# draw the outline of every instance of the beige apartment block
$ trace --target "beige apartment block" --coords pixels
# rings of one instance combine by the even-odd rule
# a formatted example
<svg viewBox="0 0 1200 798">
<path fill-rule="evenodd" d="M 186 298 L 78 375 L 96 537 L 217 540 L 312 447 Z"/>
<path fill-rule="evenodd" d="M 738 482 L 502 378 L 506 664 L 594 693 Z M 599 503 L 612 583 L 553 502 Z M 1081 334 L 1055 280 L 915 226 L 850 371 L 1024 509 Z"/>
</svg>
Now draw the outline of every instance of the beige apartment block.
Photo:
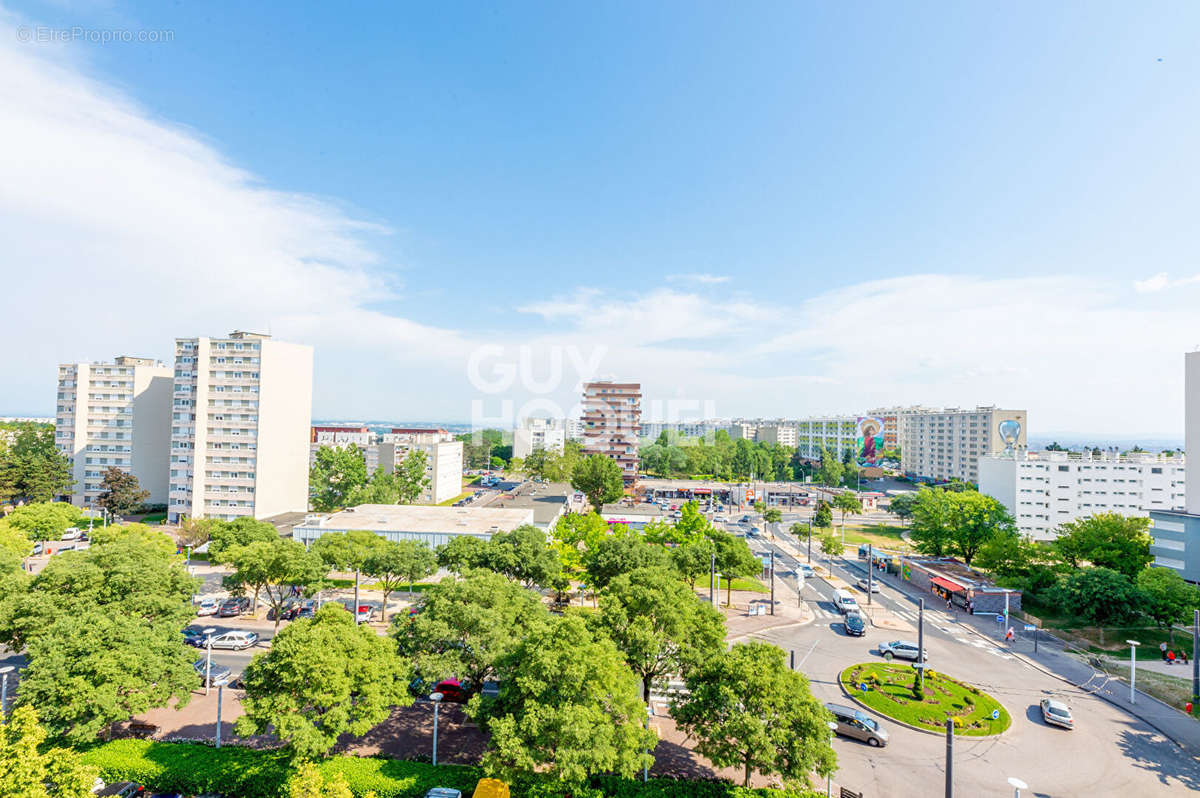
<svg viewBox="0 0 1200 798">
<path fill-rule="evenodd" d="M 584 427 L 583 451 L 585 455 L 600 454 L 610 458 L 620 466 L 626 487 L 633 485 L 637 481 L 639 461 L 638 447 L 641 424 L 641 391 L 639 383 L 618 383 L 606 380 L 584 384 L 582 419 Z"/>
<path fill-rule="evenodd" d="M 979 457 L 1014 448 L 1027 449 L 1027 413 L 1023 410 L 1006 410 L 991 406 L 979 406 L 973 410 L 950 408 L 906 415 L 901 446 L 901 467 L 905 474 L 942 481 L 956 479 L 979 484 Z"/>
<path fill-rule="evenodd" d="M 167 502 L 168 486 L 172 369 L 162 362 L 147 358 L 122 356 L 109 363 L 72 363 L 59 365 L 55 431 L 56 447 L 71 460 L 74 486 L 70 501 L 77 506 L 95 506 L 104 472 L 111 466 L 134 475 L 143 489 L 150 492 L 147 503 L 162 504 Z"/>
<path fill-rule="evenodd" d="M 287 512 L 304 512 L 308 505 L 308 473 L 312 395 L 313 351 L 309 346 L 275 341 L 266 335 L 237 331 L 224 338 L 182 338 L 176 340 L 176 359 L 172 397 L 169 518 L 174 521 L 184 516 L 231 519 L 247 516 L 261 519 Z"/>
<path fill-rule="evenodd" d="M 462 493 L 464 447 L 461 441 L 453 440 L 453 436 L 445 432 L 452 440 L 441 439 L 427 430 L 411 436 L 392 433 L 391 440 L 376 445 L 377 463 L 390 473 L 409 456 L 412 451 L 423 451 L 426 457 L 425 475 L 429 482 L 417 500 L 417 504 L 437 504 L 454 498 Z"/>
</svg>

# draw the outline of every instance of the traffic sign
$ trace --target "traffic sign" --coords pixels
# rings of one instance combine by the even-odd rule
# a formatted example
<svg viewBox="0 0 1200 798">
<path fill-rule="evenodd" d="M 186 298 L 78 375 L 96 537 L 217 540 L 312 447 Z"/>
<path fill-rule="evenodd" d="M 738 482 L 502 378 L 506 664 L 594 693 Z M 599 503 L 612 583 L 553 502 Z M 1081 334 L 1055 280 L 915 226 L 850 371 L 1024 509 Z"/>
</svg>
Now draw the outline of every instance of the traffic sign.
<svg viewBox="0 0 1200 798">
<path fill-rule="evenodd" d="M 745 500 L 748 502 L 753 502 L 755 498 L 755 489 L 747 489 L 745 492 Z"/>
<path fill-rule="evenodd" d="M 1025 624 L 1023 628 L 1024 628 L 1024 631 L 1031 632 L 1029 631 L 1034 631 L 1036 630 L 1036 626 L 1032 624 Z"/>
<path fill-rule="evenodd" d="M 991 717 L 994 721 L 999 719 L 999 710 L 995 708 L 992 712 Z"/>
<path fill-rule="evenodd" d="M 1004 616 L 1001 614 L 997 614 L 995 617 L 996 622 L 999 624 L 1003 624 L 1004 622 Z"/>
</svg>

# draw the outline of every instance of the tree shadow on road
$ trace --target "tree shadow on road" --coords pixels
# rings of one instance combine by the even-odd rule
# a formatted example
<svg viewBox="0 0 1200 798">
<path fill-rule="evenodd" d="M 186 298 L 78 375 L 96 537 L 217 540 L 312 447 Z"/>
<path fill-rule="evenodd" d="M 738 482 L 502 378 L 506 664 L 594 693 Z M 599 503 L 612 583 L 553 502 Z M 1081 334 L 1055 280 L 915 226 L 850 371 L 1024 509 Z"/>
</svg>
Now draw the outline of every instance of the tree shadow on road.
<svg viewBox="0 0 1200 798">
<path fill-rule="evenodd" d="M 1193 791 L 1200 791 L 1200 766 L 1176 748 L 1175 744 L 1167 742 L 1157 733 L 1126 729 L 1119 737 L 1117 744 L 1126 757 L 1134 766 L 1155 774 L 1160 783 L 1168 786 L 1176 783 Z M 1158 757 L 1154 755 L 1167 750 L 1174 751 L 1176 755 L 1168 757 Z"/>
</svg>

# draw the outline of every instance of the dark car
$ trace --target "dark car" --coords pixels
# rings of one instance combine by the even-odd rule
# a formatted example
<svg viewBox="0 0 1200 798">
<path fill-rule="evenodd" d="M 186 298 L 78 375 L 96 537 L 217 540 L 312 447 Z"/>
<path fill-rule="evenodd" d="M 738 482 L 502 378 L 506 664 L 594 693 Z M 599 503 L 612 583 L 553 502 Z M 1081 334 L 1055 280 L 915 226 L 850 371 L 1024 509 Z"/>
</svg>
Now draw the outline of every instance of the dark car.
<svg viewBox="0 0 1200 798">
<path fill-rule="evenodd" d="M 183 637 L 186 644 L 199 648 L 204 648 L 206 641 L 206 637 L 202 630 L 195 627 L 187 627 L 182 630 Z"/>
<path fill-rule="evenodd" d="M 250 599 L 246 597 L 232 597 L 222 602 L 217 613 L 218 617 L 235 617 L 249 611 L 251 604 Z"/>
<path fill-rule="evenodd" d="M 843 623 L 845 631 L 848 635 L 855 636 L 864 636 L 866 629 L 865 621 L 861 614 L 854 612 L 845 614 Z"/>
<path fill-rule="evenodd" d="M 131 798 L 135 796 L 141 798 L 146 795 L 145 787 L 139 784 L 131 782 L 116 782 L 100 789 L 95 795 L 105 798 Z"/>
<path fill-rule="evenodd" d="M 315 613 L 315 601 L 308 598 L 308 600 L 290 600 L 285 604 L 280 617 L 285 620 L 292 620 L 302 617 L 306 617 L 311 618 Z"/>
</svg>

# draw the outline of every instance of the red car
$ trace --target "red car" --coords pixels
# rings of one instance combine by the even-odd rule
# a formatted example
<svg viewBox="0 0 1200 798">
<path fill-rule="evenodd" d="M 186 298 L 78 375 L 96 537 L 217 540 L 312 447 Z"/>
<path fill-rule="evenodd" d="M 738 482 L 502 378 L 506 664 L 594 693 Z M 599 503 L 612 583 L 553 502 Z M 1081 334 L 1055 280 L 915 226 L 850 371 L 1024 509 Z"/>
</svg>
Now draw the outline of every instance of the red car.
<svg viewBox="0 0 1200 798">
<path fill-rule="evenodd" d="M 441 693 L 443 702 L 454 703 L 465 703 L 471 698 L 471 694 L 457 679 L 447 679 L 437 683 L 434 688 L 434 692 Z"/>
</svg>

